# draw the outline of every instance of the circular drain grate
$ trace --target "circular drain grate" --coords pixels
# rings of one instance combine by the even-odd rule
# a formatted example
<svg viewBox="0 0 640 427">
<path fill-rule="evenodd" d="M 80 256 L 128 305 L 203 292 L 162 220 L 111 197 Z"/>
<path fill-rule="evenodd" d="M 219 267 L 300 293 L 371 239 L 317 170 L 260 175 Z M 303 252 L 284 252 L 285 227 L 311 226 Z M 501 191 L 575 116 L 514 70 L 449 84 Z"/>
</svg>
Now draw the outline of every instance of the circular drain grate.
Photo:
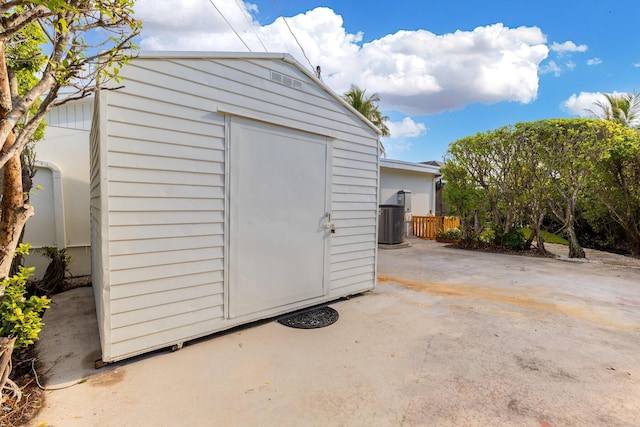
<svg viewBox="0 0 640 427">
<path fill-rule="evenodd" d="M 338 320 L 339 315 L 337 311 L 330 307 L 324 306 L 284 316 L 277 321 L 286 326 L 303 329 L 309 329 L 326 327 L 334 323 Z"/>
</svg>

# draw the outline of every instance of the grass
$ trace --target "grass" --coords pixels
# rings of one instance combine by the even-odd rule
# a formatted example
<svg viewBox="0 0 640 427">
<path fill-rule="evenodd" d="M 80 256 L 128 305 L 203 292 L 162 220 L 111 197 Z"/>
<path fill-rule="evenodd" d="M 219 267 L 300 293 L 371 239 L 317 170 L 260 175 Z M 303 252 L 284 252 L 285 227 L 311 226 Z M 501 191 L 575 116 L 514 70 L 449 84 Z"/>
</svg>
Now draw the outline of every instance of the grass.
<svg viewBox="0 0 640 427">
<path fill-rule="evenodd" d="M 553 243 L 567 245 L 570 243 L 566 239 L 546 231 L 542 230 L 543 237 L 545 243 Z M 522 228 L 526 239 L 528 239 L 532 232 L 532 230 L 528 228 Z"/>
</svg>

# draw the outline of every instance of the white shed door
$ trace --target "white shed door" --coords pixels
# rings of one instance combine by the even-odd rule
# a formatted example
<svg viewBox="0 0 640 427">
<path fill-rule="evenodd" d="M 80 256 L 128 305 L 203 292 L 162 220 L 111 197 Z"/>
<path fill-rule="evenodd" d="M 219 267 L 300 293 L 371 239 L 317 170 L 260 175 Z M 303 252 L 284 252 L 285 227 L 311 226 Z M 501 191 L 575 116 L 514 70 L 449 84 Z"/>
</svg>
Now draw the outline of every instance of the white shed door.
<svg viewBox="0 0 640 427">
<path fill-rule="evenodd" d="M 229 316 L 235 317 L 268 310 L 325 295 L 327 291 L 327 272 L 329 233 L 323 226 L 329 203 L 329 181 L 330 147 L 327 138 L 289 129 L 233 118 L 231 125 L 229 184 Z"/>
</svg>

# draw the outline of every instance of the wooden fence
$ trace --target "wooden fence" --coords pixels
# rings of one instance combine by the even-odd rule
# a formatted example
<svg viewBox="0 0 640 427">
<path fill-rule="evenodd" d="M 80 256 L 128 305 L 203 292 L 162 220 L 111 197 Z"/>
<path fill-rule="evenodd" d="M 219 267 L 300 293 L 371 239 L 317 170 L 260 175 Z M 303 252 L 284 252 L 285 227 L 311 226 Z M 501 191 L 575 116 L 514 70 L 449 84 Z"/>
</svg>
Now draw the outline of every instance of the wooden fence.
<svg viewBox="0 0 640 427">
<path fill-rule="evenodd" d="M 432 240 L 436 240 L 436 233 L 460 226 L 460 221 L 459 217 L 431 216 L 412 216 L 412 234 L 417 237 Z"/>
</svg>

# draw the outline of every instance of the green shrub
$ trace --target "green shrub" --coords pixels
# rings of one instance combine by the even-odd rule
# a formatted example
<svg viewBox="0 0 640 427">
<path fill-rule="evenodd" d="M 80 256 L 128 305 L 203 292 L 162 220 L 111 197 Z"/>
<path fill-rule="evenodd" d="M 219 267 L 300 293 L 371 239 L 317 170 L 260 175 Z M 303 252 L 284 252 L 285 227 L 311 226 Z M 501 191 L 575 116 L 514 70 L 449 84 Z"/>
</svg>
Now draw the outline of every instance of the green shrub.
<svg viewBox="0 0 640 427">
<path fill-rule="evenodd" d="M 26 283 L 28 279 L 34 273 L 35 267 L 27 268 L 20 266 L 18 273 L 11 277 L 7 278 L 0 283 L 0 289 L 3 289 L 3 294 L 0 298 L 0 336 L 12 337 L 16 337 L 15 348 L 25 347 L 34 343 L 38 338 L 39 333 L 44 325 L 41 318 L 41 314 L 47 307 L 49 309 L 50 299 L 46 297 L 31 296 L 30 298 L 25 298 L 26 290 Z M 23 247 L 21 251 L 29 251 Z"/>
<path fill-rule="evenodd" d="M 479 238 L 480 242 L 490 244 L 494 242 L 495 238 L 495 232 L 494 230 L 489 228 L 485 230 L 480 234 Z"/>
<path fill-rule="evenodd" d="M 519 228 L 512 228 L 509 232 L 500 234 L 496 233 L 495 235 L 494 242 L 496 245 L 501 246 L 506 249 L 513 250 L 524 250 L 526 246 L 526 241 L 524 232 Z"/>
<path fill-rule="evenodd" d="M 461 238 L 462 234 L 461 228 L 455 227 L 454 228 L 450 228 L 445 231 L 444 230 L 440 230 L 436 235 L 436 237 L 440 238 L 453 239 L 457 240 Z"/>
</svg>

